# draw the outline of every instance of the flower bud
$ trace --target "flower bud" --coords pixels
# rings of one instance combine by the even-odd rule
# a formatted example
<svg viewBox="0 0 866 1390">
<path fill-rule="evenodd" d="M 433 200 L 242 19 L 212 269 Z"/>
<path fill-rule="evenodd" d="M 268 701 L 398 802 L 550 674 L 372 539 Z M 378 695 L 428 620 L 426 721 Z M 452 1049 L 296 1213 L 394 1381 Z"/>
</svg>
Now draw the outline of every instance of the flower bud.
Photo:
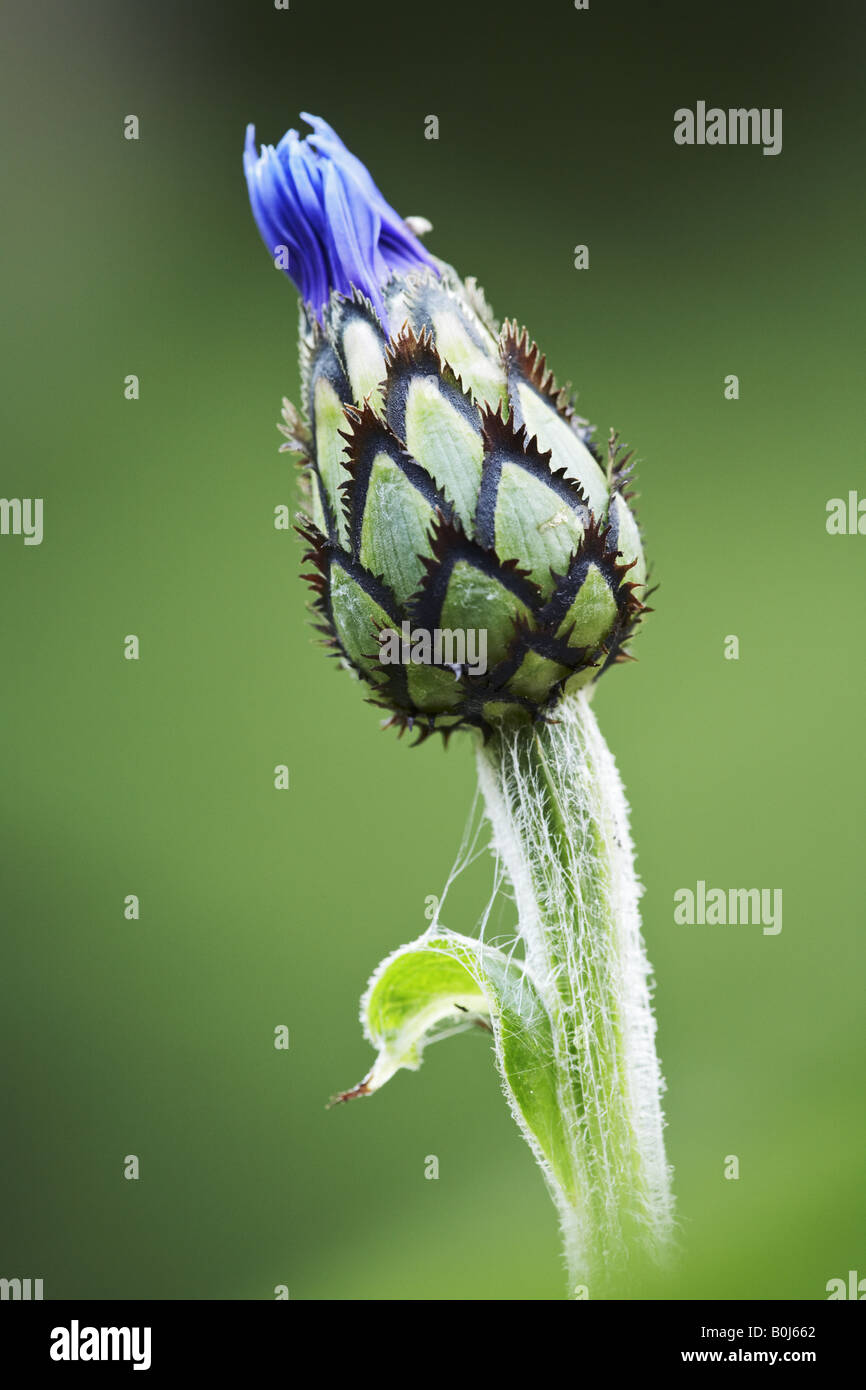
<svg viewBox="0 0 866 1390">
<path fill-rule="evenodd" d="M 314 131 L 304 141 L 293 131 L 257 155 L 250 127 L 244 161 L 253 210 L 265 243 L 298 287 L 302 297 L 300 328 L 302 412 L 285 403 L 285 446 L 300 453 L 310 512 L 301 521 L 319 629 L 334 652 L 369 685 L 372 702 L 392 711 L 392 722 L 427 733 L 471 724 L 482 729 L 544 717 L 564 694 L 588 685 L 612 662 L 628 659 L 625 646 L 645 610 L 646 570 L 640 535 L 627 490 L 632 464 L 613 435 L 603 456 L 565 391 L 558 390 L 537 345 L 512 321 L 499 329 L 477 284 L 428 254 L 413 231 L 423 220 L 405 221 L 387 204 L 366 170 L 322 120 L 306 116 Z"/>
</svg>

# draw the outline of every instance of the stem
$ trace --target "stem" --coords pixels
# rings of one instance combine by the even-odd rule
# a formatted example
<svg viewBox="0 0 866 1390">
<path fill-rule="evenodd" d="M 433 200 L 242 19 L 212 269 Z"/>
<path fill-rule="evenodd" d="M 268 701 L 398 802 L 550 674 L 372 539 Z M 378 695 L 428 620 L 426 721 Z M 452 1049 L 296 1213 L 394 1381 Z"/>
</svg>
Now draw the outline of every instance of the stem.
<svg viewBox="0 0 866 1390">
<path fill-rule="evenodd" d="M 571 1289 L 582 1283 L 593 1296 L 621 1278 L 625 1264 L 641 1250 L 658 1259 L 670 1239 L 672 1216 L 670 1173 L 665 1159 L 660 1098 L 663 1086 L 656 1050 L 648 963 L 640 931 L 638 884 L 628 823 L 628 809 L 619 774 L 583 691 L 562 701 L 551 724 L 498 733 L 478 753 L 479 780 L 493 832 L 493 842 L 514 888 L 526 964 L 550 1015 L 558 1102 L 569 1137 L 570 1180 L 559 1183 L 546 1176 L 559 1212 Z"/>
</svg>

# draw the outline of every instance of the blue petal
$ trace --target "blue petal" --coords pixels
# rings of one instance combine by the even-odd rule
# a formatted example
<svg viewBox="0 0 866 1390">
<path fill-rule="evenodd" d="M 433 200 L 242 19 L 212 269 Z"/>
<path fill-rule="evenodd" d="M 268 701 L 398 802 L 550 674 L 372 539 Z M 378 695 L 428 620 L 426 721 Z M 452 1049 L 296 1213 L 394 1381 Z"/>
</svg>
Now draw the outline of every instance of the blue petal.
<svg viewBox="0 0 866 1390">
<path fill-rule="evenodd" d="M 289 252 L 287 272 L 313 313 L 320 319 L 333 289 L 346 297 L 356 288 L 369 298 L 387 328 L 381 290 L 394 273 L 435 267 L 434 262 L 397 213 L 384 199 L 364 165 L 349 151 L 329 125 L 320 118 L 302 113 L 313 132 L 303 140 L 294 129 L 287 132 L 276 147 L 264 146 L 256 153 L 254 126 L 247 127 L 243 162 L 253 214 L 269 253 L 275 258 L 282 246 Z"/>
</svg>

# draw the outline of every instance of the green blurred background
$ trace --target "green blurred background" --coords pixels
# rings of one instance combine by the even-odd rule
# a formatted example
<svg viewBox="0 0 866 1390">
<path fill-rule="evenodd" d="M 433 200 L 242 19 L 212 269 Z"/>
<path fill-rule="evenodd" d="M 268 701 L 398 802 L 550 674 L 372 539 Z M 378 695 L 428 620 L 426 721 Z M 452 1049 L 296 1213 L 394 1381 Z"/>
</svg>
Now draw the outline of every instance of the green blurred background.
<svg viewBox="0 0 866 1390">
<path fill-rule="evenodd" d="M 482 282 L 497 313 L 525 321 L 602 435 L 614 424 L 642 458 L 640 514 L 661 588 L 632 665 L 604 677 L 595 705 L 630 792 L 656 998 L 683 1254 L 675 1273 L 641 1287 L 648 1298 L 824 1298 L 827 1279 L 866 1268 L 863 1091 L 864 538 L 826 534 L 826 500 L 863 488 L 862 19 L 854 5 L 728 4 L 540 4 L 270 3 L 19 4 L 6 11 L 1 103 L 5 139 L 3 495 L 45 498 L 43 546 L 0 537 L 3 638 L 2 1276 L 43 1277 L 46 1297 L 269 1298 L 280 1283 L 297 1299 L 558 1299 L 564 1292 L 553 1207 L 507 1111 L 482 1034 L 432 1048 L 419 1075 L 402 1074 L 375 1100 L 325 1113 L 327 1096 L 359 1079 L 372 1059 L 357 1022 L 358 994 L 381 956 L 423 930 L 425 897 L 440 893 L 471 805 L 474 776 L 469 743 L 412 749 L 378 729 L 378 715 L 310 640 L 295 537 L 272 528 L 274 506 L 295 500 L 291 457 L 277 453 L 279 398 L 296 394 L 296 295 L 269 263 L 249 213 L 240 162 L 245 122 L 272 142 L 308 108 L 332 122 L 399 210 L 431 218 L 435 251 Z M 784 108 L 784 152 L 674 146 L 673 111 L 697 102 Z M 696 883 L 784 889 L 784 930 L 674 926 L 673 891 Z M 464 877 L 444 921 L 469 932 L 487 897 L 488 860 Z M 590 245 L 590 270 L 572 269 L 574 244 Z M 123 660 L 125 634 L 140 636 L 141 660 Z M 290 766 L 291 790 L 273 790 L 276 763 Z M 141 400 L 123 400 L 126 374 L 140 375 Z M 140 142 L 122 138 L 126 114 L 140 116 Z M 141 920 L 123 919 L 128 893 L 141 895 Z M 740 376 L 740 401 L 723 399 L 726 374 Z M 424 116 L 440 116 L 439 142 L 424 140 Z M 124 1155 L 135 1153 L 141 1180 L 123 1180 Z M 740 637 L 740 661 L 723 659 L 726 635 Z M 290 1051 L 273 1048 L 277 1024 L 291 1029 Z M 723 1179 L 727 1154 L 739 1156 L 740 1180 Z M 439 1181 L 424 1180 L 429 1154 L 440 1158 Z"/>
</svg>

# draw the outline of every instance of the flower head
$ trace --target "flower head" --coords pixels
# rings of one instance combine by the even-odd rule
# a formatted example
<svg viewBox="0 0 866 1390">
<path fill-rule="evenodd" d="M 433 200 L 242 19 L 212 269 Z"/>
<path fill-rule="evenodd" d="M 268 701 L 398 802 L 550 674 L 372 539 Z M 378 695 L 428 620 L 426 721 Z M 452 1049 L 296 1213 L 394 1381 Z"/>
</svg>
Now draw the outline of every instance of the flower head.
<svg viewBox="0 0 866 1390">
<path fill-rule="evenodd" d="M 384 320 L 384 307 L 381 290 L 394 273 L 433 267 L 434 262 L 397 212 L 387 203 L 362 163 L 350 152 L 328 124 L 319 117 L 301 113 L 314 132 L 303 138 L 291 128 L 275 147 L 265 144 L 257 155 L 254 125 L 247 126 L 244 165 L 253 213 L 266 247 L 276 259 L 285 247 L 283 267 L 319 320 L 333 290 L 344 296 L 357 290 L 370 300 Z"/>
<path fill-rule="evenodd" d="M 302 142 L 294 131 L 257 156 L 250 127 L 245 162 L 254 212 L 268 248 L 287 246 L 290 272 L 305 301 L 300 338 L 301 412 L 285 404 L 285 447 L 301 454 L 308 512 L 302 523 L 319 627 L 336 654 L 369 685 L 372 701 L 390 710 L 396 723 L 426 732 L 472 724 L 487 733 L 498 724 L 536 720 L 620 659 L 645 609 L 646 571 L 641 538 L 630 503 L 630 462 L 613 437 L 602 453 L 527 332 L 511 321 L 500 328 L 475 281 L 430 258 L 405 222 L 387 205 L 366 170 L 323 121 L 308 116 L 315 133 Z M 485 660 L 469 661 L 470 641 Z"/>
</svg>

